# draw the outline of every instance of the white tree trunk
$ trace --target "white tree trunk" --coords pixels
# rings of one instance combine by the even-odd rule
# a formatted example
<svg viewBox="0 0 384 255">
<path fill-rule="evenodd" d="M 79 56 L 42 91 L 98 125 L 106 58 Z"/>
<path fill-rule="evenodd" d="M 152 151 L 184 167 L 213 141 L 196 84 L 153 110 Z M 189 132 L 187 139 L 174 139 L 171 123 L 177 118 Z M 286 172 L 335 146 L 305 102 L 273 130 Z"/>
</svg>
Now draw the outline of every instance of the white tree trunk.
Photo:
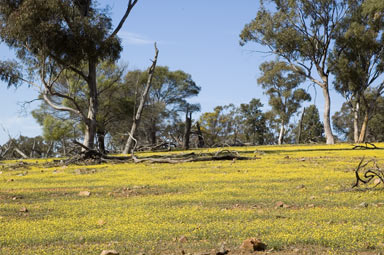
<svg viewBox="0 0 384 255">
<path fill-rule="evenodd" d="M 279 132 L 278 144 L 281 145 L 283 143 L 284 133 L 285 132 L 284 127 L 284 121 L 281 121 L 280 134 Z"/>
<path fill-rule="evenodd" d="M 140 122 L 141 117 L 150 87 L 151 87 L 152 80 L 156 65 L 158 56 L 158 51 L 159 53 L 155 42 L 155 57 L 149 70 L 149 74 L 145 89 L 144 90 L 141 96 L 140 103 L 131 127 L 130 133 L 123 151 L 124 154 L 130 153 L 133 147 L 133 143 L 134 135 L 138 126 Z"/>
<path fill-rule="evenodd" d="M 326 85 L 322 87 L 324 98 L 324 128 L 326 139 L 326 143 L 329 144 L 334 144 L 334 138 L 331 127 L 330 116 L 330 110 L 331 102 L 329 92 L 328 85 Z"/>
</svg>

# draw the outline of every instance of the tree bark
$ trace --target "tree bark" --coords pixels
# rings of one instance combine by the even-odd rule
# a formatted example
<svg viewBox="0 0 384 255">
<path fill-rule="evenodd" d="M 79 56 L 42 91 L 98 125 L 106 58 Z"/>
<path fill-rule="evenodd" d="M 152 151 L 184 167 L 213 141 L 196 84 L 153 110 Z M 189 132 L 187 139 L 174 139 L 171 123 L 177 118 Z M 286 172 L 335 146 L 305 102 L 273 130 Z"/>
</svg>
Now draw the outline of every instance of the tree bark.
<svg viewBox="0 0 384 255">
<path fill-rule="evenodd" d="M 369 119 L 369 115 L 368 111 L 365 111 L 364 116 L 364 117 L 361 129 L 360 134 L 358 141 L 358 143 L 362 143 L 365 142 L 365 139 L 367 131 Z"/>
<path fill-rule="evenodd" d="M 184 131 L 183 148 L 184 150 L 188 150 L 189 149 L 190 137 L 192 121 L 192 113 L 189 113 L 187 110 L 186 115 L 185 127 Z"/>
<path fill-rule="evenodd" d="M 196 122 L 196 125 L 198 137 L 198 148 L 203 148 L 204 146 L 205 145 L 203 136 L 201 130 L 199 122 Z"/>
<path fill-rule="evenodd" d="M 324 130 L 326 138 L 326 144 L 334 144 L 334 138 L 331 127 L 330 118 L 330 110 L 331 102 L 329 92 L 328 85 L 326 85 L 322 87 L 322 88 L 325 101 L 324 104 Z"/>
<path fill-rule="evenodd" d="M 284 135 L 284 122 L 282 119 L 281 124 L 280 131 L 278 140 L 278 144 L 281 145 L 283 141 Z"/>
<path fill-rule="evenodd" d="M 62 139 L 62 144 L 63 156 L 66 157 L 66 146 L 65 139 Z"/>
<path fill-rule="evenodd" d="M 353 122 L 354 132 L 354 141 L 356 144 L 359 140 L 359 131 L 358 120 L 360 107 L 358 99 L 356 99 L 356 103 L 355 103 L 353 108 L 354 118 Z"/>
<path fill-rule="evenodd" d="M 89 91 L 88 113 L 87 118 L 85 122 L 86 126 L 84 140 L 83 145 L 91 149 L 94 149 L 94 143 L 96 131 L 96 127 L 97 123 L 96 119 L 98 108 L 98 95 L 97 91 L 96 70 L 97 62 L 94 60 L 89 60 L 89 67 L 88 81 L 87 79 Z"/>
<path fill-rule="evenodd" d="M 104 132 L 100 131 L 102 132 L 97 132 L 98 145 L 98 149 L 100 153 L 105 154 L 106 154 L 105 145 L 105 132 Z"/>
<path fill-rule="evenodd" d="M 298 137 L 296 143 L 299 144 L 301 143 L 302 130 L 303 126 L 303 120 L 305 112 L 305 106 L 303 109 L 303 112 L 302 112 L 299 124 Z"/>
<path fill-rule="evenodd" d="M 156 65 L 159 51 L 155 43 L 154 48 L 155 46 L 155 56 L 151 66 L 148 72 L 149 74 L 145 88 L 141 96 L 141 100 L 131 127 L 130 133 L 123 151 L 124 154 L 130 153 L 133 147 L 134 137 L 136 130 L 140 122 L 141 117 L 150 87 L 151 87 L 152 80 Z"/>
</svg>

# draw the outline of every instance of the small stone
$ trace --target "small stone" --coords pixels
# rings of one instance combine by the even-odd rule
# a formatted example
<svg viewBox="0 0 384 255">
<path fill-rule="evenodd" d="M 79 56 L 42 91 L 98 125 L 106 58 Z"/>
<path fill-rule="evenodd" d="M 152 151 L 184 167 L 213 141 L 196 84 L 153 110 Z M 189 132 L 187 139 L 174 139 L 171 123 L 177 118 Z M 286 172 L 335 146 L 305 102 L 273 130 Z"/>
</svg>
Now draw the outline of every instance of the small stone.
<svg viewBox="0 0 384 255">
<path fill-rule="evenodd" d="M 0 170 L 0 174 L 3 174 L 2 170 L 1 172 Z"/>
<path fill-rule="evenodd" d="M 22 209 L 21 207 L 19 211 L 22 212 L 26 212 L 24 213 L 28 212 L 28 209 L 26 207 L 22 207 Z"/>
<path fill-rule="evenodd" d="M 82 172 L 80 169 L 76 169 L 75 168 L 74 173 L 79 175 L 83 173 Z"/>
<path fill-rule="evenodd" d="M 299 253 L 300 251 L 300 249 L 296 248 L 294 249 L 293 250 L 294 253 Z"/>
<path fill-rule="evenodd" d="M 107 223 L 103 220 L 101 219 L 97 221 L 97 225 L 102 226 L 106 224 Z"/>
<path fill-rule="evenodd" d="M 240 249 L 246 252 L 261 251 L 262 251 L 266 250 L 267 246 L 267 245 L 263 243 L 260 239 L 253 238 L 249 238 L 244 241 L 240 247 Z"/>
<path fill-rule="evenodd" d="M 293 206 L 285 204 L 281 207 L 286 208 L 291 208 Z"/>
<path fill-rule="evenodd" d="M 368 203 L 364 202 L 363 202 L 357 206 L 360 207 L 364 208 L 368 207 Z"/>
<path fill-rule="evenodd" d="M 115 250 L 103 250 L 100 255 L 120 255 L 118 254 L 120 253 Z"/>
<path fill-rule="evenodd" d="M 299 185 L 295 188 L 298 189 L 304 189 L 305 187 L 306 186 L 302 184 L 300 185 Z"/>
<path fill-rule="evenodd" d="M 178 242 L 183 243 L 187 242 L 188 241 L 187 237 L 183 236 L 181 236 L 178 240 Z"/>
<path fill-rule="evenodd" d="M 219 251 L 214 253 L 216 255 L 225 255 L 229 253 L 231 251 L 225 248 L 225 242 L 224 242 L 222 243 L 221 243 Z"/>
<path fill-rule="evenodd" d="M 286 204 L 283 203 L 285 202 L 279 201 L 275 203 L 275 207 L 277 208 L 282 207 Z"/>
<path fill-rule="evenodd" d="M 314 208 L 316 206 L 314 204 L 310 204 L 306 206 L 309 208 Z"/>
<path fill-rule="evenodd" d="M 313 200 L 317 197 L 314 196 L 309 197 L 310 200 Z"/>
<path fill-rule="evenodd" d="M 13 179 L 8 179 L 7 182 L 13 182 L 15 180 Z"/>
<path fill-rule="evenodd" d="M 384 207 L 384 203 L 382 202 L 380 202 L 376 204 L 376 207 Z"/>
<path fill-rule="evenodd" d="M 379 179 L 375 179 L 374 182 L 375 185 L 379 185 L 381 182 L 381 180 Z"/>
<path fill-rule="evenodd" d="M 89 197 L 91 193 L 88 191 L 80 191 L 79 194 L 79 196 Z"/>
<path fill-rule="evenodd" d="M 24 198 L 21 196 L 15 196 L 11 198 L 13 199 L 11 200 L 18 200 Z"/>
</svg>

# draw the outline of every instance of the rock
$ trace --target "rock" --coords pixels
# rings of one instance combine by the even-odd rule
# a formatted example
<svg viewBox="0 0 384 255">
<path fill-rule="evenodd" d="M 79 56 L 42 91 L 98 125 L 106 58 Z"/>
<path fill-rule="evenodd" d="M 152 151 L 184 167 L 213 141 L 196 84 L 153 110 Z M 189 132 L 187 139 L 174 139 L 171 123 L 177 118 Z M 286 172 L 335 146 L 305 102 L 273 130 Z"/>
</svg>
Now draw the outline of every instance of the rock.
<svg viewBox="0 0 384 255">
<path fill-rule="evenodd" d="M 16 200 L 23 199 L 23 197 L 21 196 L 15 196 L 11 198 L 13 199 L 11 200 Z"/>
<path fill-rule="evenodd" d="M 260 239 L 253 238 L 249 238 L 244 241 L 240 247 L 241 250 L 245 252 L 262 251 L 266 250 L 267 245 L 263 243 Z"/>
<path fill-rule="evenodd" d="M 309 197 L 310 200 L 313 200 L 317 197 L 314 196 Z"/>
<path fill-rule="evenodd" d="M 375 179 L 374 182 L 375 185 L 379 185 L 381 182 L 381 180 L 379 179 Z"/>
<path fill-rule="evenodd" d="M 0 170 L 0 174 L 3 174 L 2 170 L 1 172 Z"/>
<path fill-rule="evenodd" d="M 89 197 L 91 193 L 88 191 L 80 191 L 79 194 L 79 196 Z"/>
<path fill-rule="evenodd" d="M 299 185 L 295 188 L 298 189 L 304 189 L 305 187 L 306 186 L 302 184 L 300 185 Z"/>
<path fill-rule="evenodd" d="M 13 182 L 15 180 L 13 179 L 8 179 L 7 182 Z"/>
<path fill-rule="evenodd" d="M 314 204 L 310 204 L 306 206 L 309 208 L 314 208 L 316 206 Z"/>
<path fill-rule="evenodd" d="M 28 209 L 26 207 L 21 207 L 23 208 L 20 208 L 19 212 L 26 212 L 24 213 L 28 212 Z"/>
<path fill-rule="evenodd" d="M 119 253 L 115 250 L 103 250 L 100 255 L 119 255 Z"/>
<path fill-rule="evenodd" d="M 282 207 L 286 204 L 283 203 L 285 202 L 279 201 L 275 203 L 275 207 L 277 208 Z"/>
<path fill-rule="evenodd" d="M 364 202 L 363 202 L 357 206 L 360 207 L 364 208 L 368 207 L 368 203 Z"/>
<path fill-rule="evenodd" d="M 101 219 L 97 221 L 97 225 L 102 226 L 106 224 L 107 223 L 103 220 Z"/>
<path fill-rule="evenodd" d="M 188 241 L 187 237 L 183 236 L 181 236 L 178 240 L 178 242 L 183 243 L 187 242 Z"/>
<path fill-rule="evenodd" d="M 225 255 L 229 253 L 229 250 L 225 248 L 225 243 L 222 243 L 219 250 L 216 254 L 217 255 Z"/>
</svg>

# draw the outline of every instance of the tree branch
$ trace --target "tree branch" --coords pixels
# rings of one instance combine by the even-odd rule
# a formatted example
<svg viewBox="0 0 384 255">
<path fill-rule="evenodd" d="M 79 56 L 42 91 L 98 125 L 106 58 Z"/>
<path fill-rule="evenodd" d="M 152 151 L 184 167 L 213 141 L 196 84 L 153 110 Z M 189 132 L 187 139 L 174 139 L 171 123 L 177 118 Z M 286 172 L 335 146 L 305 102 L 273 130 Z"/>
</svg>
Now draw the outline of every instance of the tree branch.
<svg viewBox="0 0 384 255">
<path fill-rule="evenodd" d="M 113 38 L 119 32 L 123 25 L 129 15 L 131 11 L 138 1 L 139 0 L 129 0 L 128 4 L 127 9 L 124 15 L 120 21 L 118 25 L 111 35 L 110 35 L 108 39 Z"/>
</svg>

